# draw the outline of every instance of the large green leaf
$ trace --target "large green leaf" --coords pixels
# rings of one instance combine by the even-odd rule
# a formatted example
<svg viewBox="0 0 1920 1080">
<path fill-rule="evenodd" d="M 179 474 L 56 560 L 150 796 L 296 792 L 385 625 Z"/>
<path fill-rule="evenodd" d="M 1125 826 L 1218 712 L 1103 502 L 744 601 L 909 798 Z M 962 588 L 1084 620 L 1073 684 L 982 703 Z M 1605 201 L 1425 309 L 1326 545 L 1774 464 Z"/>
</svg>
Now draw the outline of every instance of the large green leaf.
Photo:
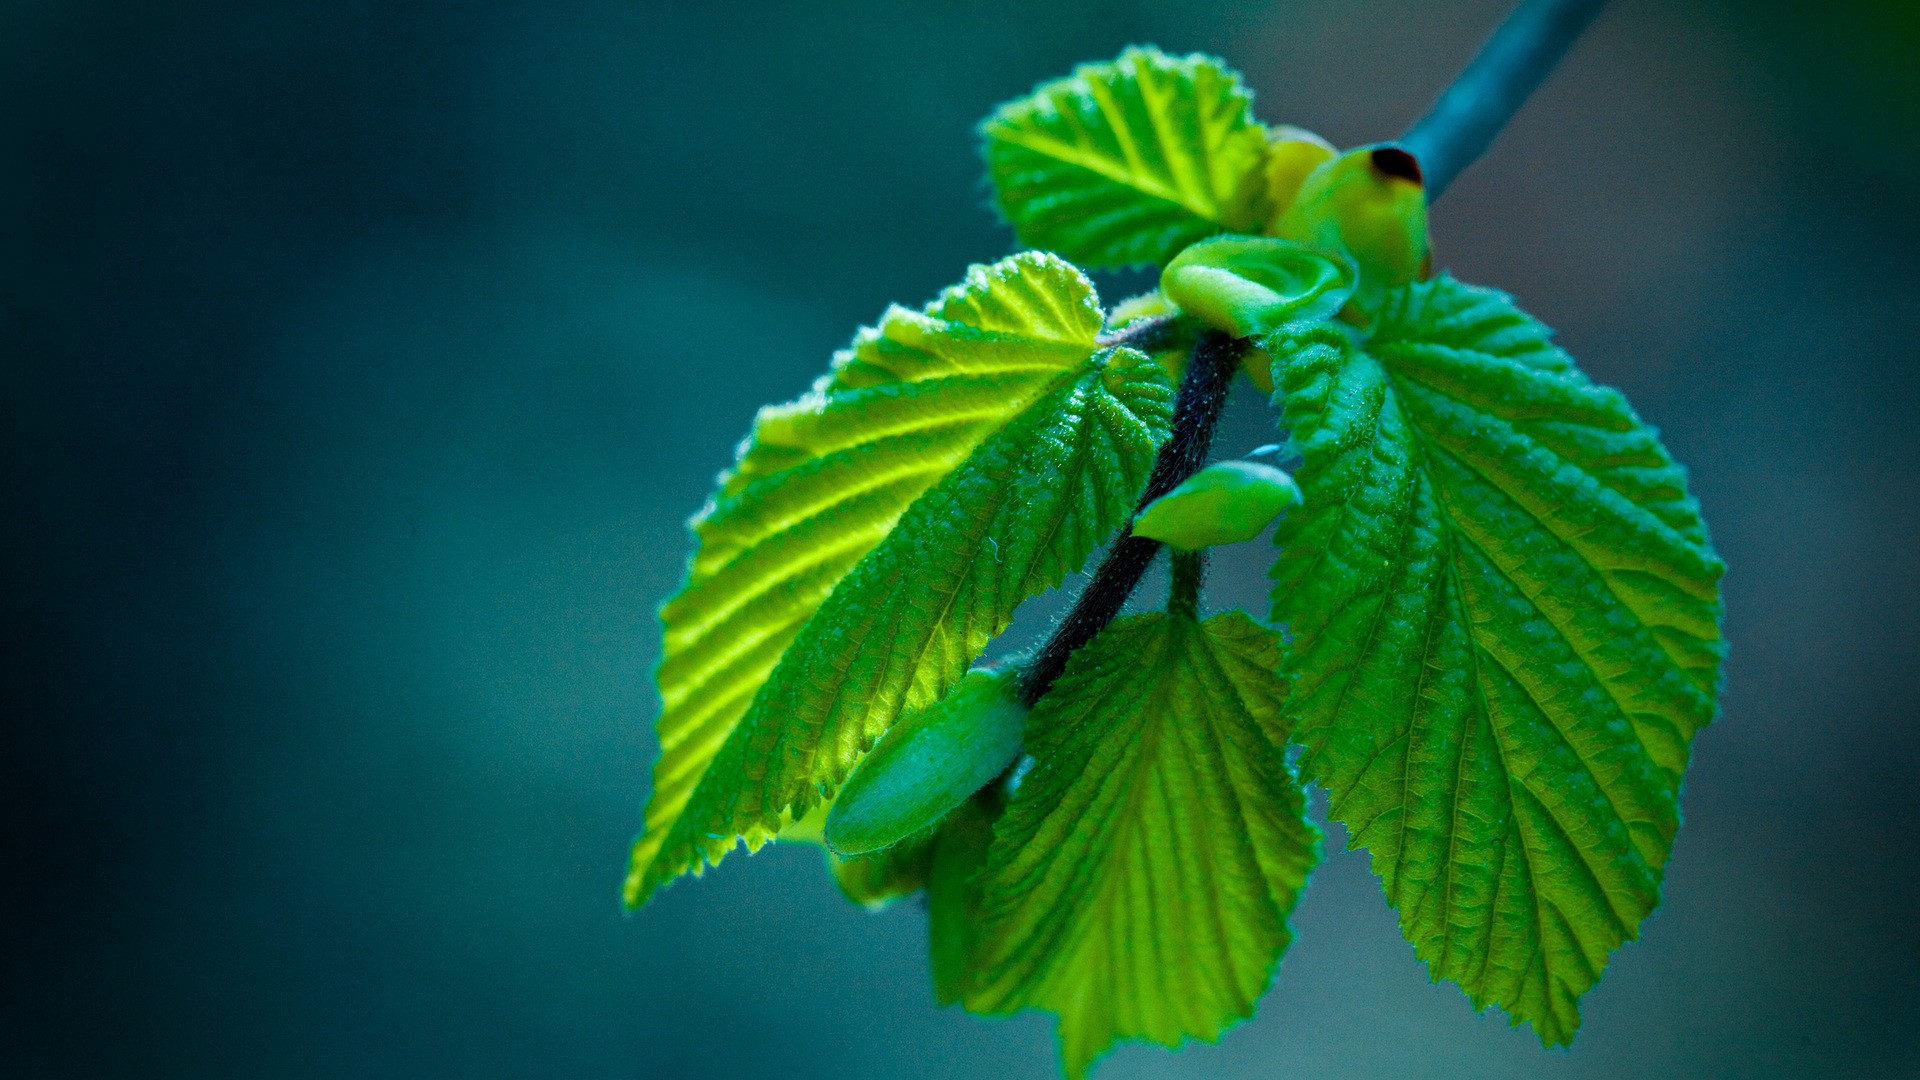
<svg viewBox="0 0 1920 1080">
<path fill-rule="evenodd" d="M 1678 823 L 1677 798 L 1693 732 L 1712 718 L 1720 658 L 1718 561 L 1680 469 L 1617 391 L 1593 385 L 1505 295 L 1443 278 L 1393 291 L 1363 348 L 1334 324 L 1268 338 L 1305 499 L 1279 529 L 1274 614 L 1293 634 L 1286 670 L 1295 680 L 1288 706 L 1306 775 L 1329 789 L 1331 811 L 1369 851 L 1406 934 L 1435 977 L 1459 982 L 1479 1009 L 1496 1003 L 1550 1044 L 1570 1042 L 1578 1023 L 1577 1001 L 1657 903 L 1660 878 Z"/>
<path fill-rule="evenodd" d="M 1199 623 L 1187 614 L 1147 614 L 1116 622 L 1074 656 L 1065 674 L 1029 715 L 1027 746 L 1035 761 L 997 827 L 982 881 L 981 919 L 967 991 L 969 1008 L 992 1013 L 1035 1007 L 1057 1012 L 1065 1070 L 1076 1078 L 1118 1038 L 1145 1038 L 1171 1047 L 1188 1037 L 1210 1040 L 1253 1010 L 1291 936 L 1286 921 L 1318 851 L 1318 832 L 1303 819 L 1303 796 L 1284 760 L 1278 636 L 1235 611 Z"/>
<path fill-rule="evenodd" d="M 830 792 L 895 717 L 939 699 L 1026 597 L 1058 584 L 1124 519 L 1166 434 L 1173 388 L 1163 367 L 1134 350 L 1100 348 L 1101 312 L 1085 277 L 1053 256 L 1029 253 L 980 269 L 921 314 L 896 309 L 837 359 L 833 373 L 809 399 L 761 417 L 751 446 L 699 527 L 703 541 L 688 588 L 666 608 L 668 655 L 661 668 L 663 757 L 626 895 L 636 905 L 666 880 L 716 861 L 741 838 L 755 848 Z"/>
<path fill-rule="evenodd" d="M 1083 65 L 1067 78 L 1041 85 L 1029 96 L 1005 104 L 983 123 L 984 152 L 999 207 L 1025 245 L 1051 250 L 1092 268 L 1164 263 L 1187 244 L 1222 230 L 1251 231 L 1261 219 L 1263 188 L 1260 170 L 1267 134 L 1251 113 L 1251 97 L 1235 74 L 1214 59 L 1197 55 L 1177 59 L 1150 48 L 1129 48 L 1115 62 Z"/>
</svg>

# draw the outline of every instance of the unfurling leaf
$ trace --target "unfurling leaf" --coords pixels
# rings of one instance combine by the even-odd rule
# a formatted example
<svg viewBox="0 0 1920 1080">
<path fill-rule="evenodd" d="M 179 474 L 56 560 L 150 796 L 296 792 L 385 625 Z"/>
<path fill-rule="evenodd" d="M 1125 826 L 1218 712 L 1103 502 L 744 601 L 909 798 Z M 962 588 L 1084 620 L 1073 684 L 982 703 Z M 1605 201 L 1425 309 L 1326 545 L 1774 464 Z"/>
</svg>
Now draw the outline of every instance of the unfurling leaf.
<svg viewBox="0 0 1920 1080">
<path fill-rule="evenodd" d="M 1345 255 L 1325 254 L 1291 241 L 1264 237 L 1222 236 L 1191 245 L 1170 262 L 1161 275 L 1161 292 L 1184 312 L 1236 338 L 1263 335 L 1291 322 L 1329 318 L 1342 308 L 1354 290 L 1355 272 Z"/>
<path fill-rule="evenodd" d="M 1593 385 L 1505 295 L 1443 278 L 1389 292 L 1363 345 L 1332 324 L 1269 339 L 1305 501 L 1279 528 L 1273 614 L 1293 635 L 1286 666 L 1305 775 L 1329 789 L 1331 811 L 1369 851 L 1406 935 L 1434 976 L 1459 982 L 1478 1008 L 1495 1003 L 1549 1044 L 1570 1042 L 1578 1023 L 1577 1001 L 1652 909 L 1679 819 L 1677 799 L 1693 733 L 1712 718 L 1722 651 L 1717 583 L 1722 571 L 1681 470 L 1617 391 Z"/>
<path fill-rule="evenodd" d="M 1004 105 L 983 123 L 984 152 L 997 203 L 1023 244 L 1052 251 L 1094 269 L 1163 263 L 1191 242 L 1220 231 L 1247 231 L 1260 225 L 1265 204 L 1261 166 L 1267 143 L 1267 131 L 1252 117 L 1251 98 L 1236 74 L 1208 56 L 1175 58 L 1150 48 L 1129 48 L 1115 62 L 1083 65 L 1069 77 L 1042 85 L 1029 96 Z"/>
<path fill-rule="evenodd" d="M 896 308 L 836 359 L 833 371 L 808 399 L 762 416 L 742 460 L 697 528 L 703 540 L 685 591 L 665 608 L 668 654 L 661 667 L 663 757 L 626 895 L 636 905 L 667 880 L 715 862 L 740 839 L 756 848 L 832 792 L 865 750 L 902 713 L 932 705 L 961 676 L 1022 600 L 1056 585 L 1125 519 L 1168 428 L 1172 388 L 1163 366 L 1138 352 L 1099 346 L 1102 314 L 1085 276 L 1053 256 L 1029 253 L 979 268 L 922 313 Z"/>
<path fill-rule="evenodd" d="M 1199 622 L 1180 614 L 1148 614 L 1116 622 L 1075 655 L 1065 673 L 1029 716 L 1027 750 L 1036 760 L 998 824 L 982 878 L 981 917 L 965 988 L 970 1009 L 1001 1013 L 1031 1006 L 1056 1012 L 1066 1072 L 1076 1078 L 1118 1038 L 1141 1038 L 1171 1046 L 1186 1038 L 1214 1040 L 1233 1022 L 1250 1015 L 1291 936 L 1286 921 L 1318 852 L 1318 832 L 1303 819 L 1303 796 L 1284 760 L 1278 636 L 1236 611 Z"/>
<path fill-rule="evenodd" d="M 1211 464 L 1144 508 L 1133 525 L 1133 534 L 1159 540 L 1178 548 L 1189 550 L 1250 540 L 1272 523 L 1279 514 L 1299 499 L 1299 489 L 1284 471 L 1258 462 L 1230 461 Z"/>
<path fill-rule="evenodd" d="M 935 704 L 903 718 L 883 735 L 840 789 L 825 822 L 824 837 L 830 849 L 843 856 L 863 854 L 888 847 L 930 827 L 1007 768 L 1019 754 L 1027 709 L 1019 700 L 1013 670 L 970 671 Z"/>
</svg>

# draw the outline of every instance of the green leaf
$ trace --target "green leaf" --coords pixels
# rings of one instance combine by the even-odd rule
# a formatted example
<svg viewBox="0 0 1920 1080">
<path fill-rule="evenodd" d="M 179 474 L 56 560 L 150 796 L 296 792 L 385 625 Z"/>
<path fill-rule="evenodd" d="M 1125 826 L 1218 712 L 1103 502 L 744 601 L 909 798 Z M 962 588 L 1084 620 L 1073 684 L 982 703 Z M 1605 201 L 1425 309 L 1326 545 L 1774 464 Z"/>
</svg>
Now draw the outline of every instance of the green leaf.
<svg viewBox="0 0 1920 1080">
<path fill-rule="evenodd" d="M 1678 821 L 1677 797 L 1692 735 L 1713 716 L 1720 658 L 1718 561 L 1680 469 L 1618 392 L 1591 384 L 1507 296 L 1444 278 L 1391 291 L 1364 349 L 1334 324 L 1268 339 L 1305 501 L 1279 528 L 1273 617 L 1290 625 L 1288 716 L 1295 718 L 1304 774 L 1329 789 L 1331 812 L 1369 850 L 1406 935 L 1434 976 L 1461 983 L 1478 1009 L 1496 1003 L 1551 1045 L 1570 1041 L 1578 1024 L 1577 1001 L 1653 908 Z"/>
<path fill-rule="evenodd" d="M 715 862 L 741 838 L 754 849 L 833 791 L 867 747 L 902 713 L 931 705 L 957 680 L 1023 599 L 1056 585 L 1125 519 L 1167 430 L 1173 388 L 1162 365 L 1133 350 L 1100 348 L 1101 312 L 1086 278 L 1058 258 L 1030 252 L 975 271 L 921 315 L 894 308 L 876 330 L 863 333 L 812 398 L 761 419 L 752 445 L 706 518 L 689 588 L 666 608 L 668 655 L 661 668 L 663 758 L 626 896 L 635 905 L 672 877 Z"/>
<path fill-rule="evenodd" d="M 1187 1037 L 1213 1041 L 1234 1021 L 1250 1015 L 1290 938 L 1287 918 L 1318 854 L 1318 832 L 1303 819 L 1304 797 L 1284 759 L 1278 636 L 1236 611 L 1200 623 L 1185 615 L 1154 613 L 1117 621 L 1074 656 L 1065 673 L 1029 716 L 1027 748 L 1035 761 L 998 826 L 983 877 L 982 922 L 967 1005 L 977 1011 L 1008 1012 L 1030 1006 L 1057 1012 L 1065 1070 L 1076 1078 L 1118 1038 L 1142 1038 L 1173 1047 Z"/>
<path fill-rule="evenodd" d="M 1161 292 L 1179 308 L 1210 326 L 1238 338 L 1266 334 L 1290 322 L 1330 318 L 1339 311 L 1353 293 L 1357 272 L 1345 255 L 1329 256 L 1292 241 L 1264 237 L 1222 236 L 1188 246 L 1166 266 L 1161 278 Z"/>
<path fill-rule="evenodd" d="M 1150 48 L 1129 48 L 1115 62 L 1081 65 L 1072 76 L 1039 86 L 1030 96 L 1005 104 L 983 123 L 984 151 L 998 206 L 1025 245 L 1051 250 L 1094 269 L 1163 263 L 1190 242 L 1221 231 L 1251 231 L 1262 218 L 1264 179 L 1259 171 L 1268 140 L 1238 75 L 1214 59 L 1198 55 L 1177 59 Z"/>
</svg>

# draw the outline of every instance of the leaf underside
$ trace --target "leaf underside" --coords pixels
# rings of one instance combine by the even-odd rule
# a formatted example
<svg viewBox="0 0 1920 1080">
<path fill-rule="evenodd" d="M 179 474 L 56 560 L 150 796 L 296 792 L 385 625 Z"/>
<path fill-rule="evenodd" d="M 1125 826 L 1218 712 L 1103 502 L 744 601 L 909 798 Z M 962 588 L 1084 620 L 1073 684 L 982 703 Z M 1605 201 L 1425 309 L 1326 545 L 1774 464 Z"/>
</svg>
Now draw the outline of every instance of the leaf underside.
<svg viewBox="0 0 1920 1080">
<path fill-rule="evenodd" d="M 974 271 L 921 314 L 896 308 L 837 358 L 832 373 L 799 403 L 763 412 L 735 470 L 695 526 L 701 541 L 686 588 L 663 609 L 668 651 L 660 669 L 662 757 L 626 895 L 636 905 L 671 878 L 716 861 L 741 838 L 756 848 L 831 792 L 865 750 L 901 713 L 936 701 L 1008 622 L 1019 601 L 1055 585 L 1124 519 L 1167 432 L 1172 390 L 1164 368 L 1136 351 L 1099 347 L 1102 313 L 1085 276 L 1055 257 L 1029 252 Z"/>
<path fill-rule="evenodd" d="M 1072 76 L 1042 85 L 1029 96 L 1004 105 L 983 123 L 984 152 L 999 208 L 1025 245 L 1050 250 L 1093 269 L 1163 263 L 1191 242 L 1220 231 L 1250 229 L 1261 219 L 1259 169 L 1266 147 L 1265 129 L 1253 118 L 1250 95 L 1233 72 L 1207 56 L 1173 58 L 1151 48 L 1131 48 L 1112 63 L 1082 65 Z"/>
<path fill-rule="evenodd" d="M 1657 904 L 1660 877 L 1679 823 L 1678 794 L 1693 733 L 1712 718 L 1721 657 L 1717 583 L 1722 571 L 1681 470 L 1618 392 L 1592 384 L 1505 295 L 1442 278 L 1391 293 L 1363 349 L 1332 325 L 1268 339 L 1305 501 L 1278 529 L 1273 614 L 1293 635 L 1285 670 L 1295 680 L 1288 705 L 1306 776 L 1329 789 L 1331 812 L 1370 853 L 1406 935 L 1435 978 L 1459 982 L 1478 1009 L 1495 1003 L 1550 1045 L 1570 1042 L 1578 1024 L 1577 1001 Z"/>
<path fill-rule="evenodd" d="M 1075 655 L 1065 674 L 1030 715 L 1027 747 L 1035 760 L 996 829 L 981 881 L 981 915 L 966 1003 L 977 1012 L 1009 1012 L 1030 1006 L 1056 1012 L 1066 1072 L 1076 1078 L 1118 1038 L 1142 1038 L 1173 1047 L 1186 1038 L 1215 1040 L 1228 1025 L 1251 1014 L 1291 936 L 1286 920 L 1318 854 L 1318 831 L 1303 819 L 1303 795 L 1284 759 L 1278 636 L 1236 611 L 1199 623 L 1185 615 L 1146 614 L 1116 622 Z"/>
</svg>

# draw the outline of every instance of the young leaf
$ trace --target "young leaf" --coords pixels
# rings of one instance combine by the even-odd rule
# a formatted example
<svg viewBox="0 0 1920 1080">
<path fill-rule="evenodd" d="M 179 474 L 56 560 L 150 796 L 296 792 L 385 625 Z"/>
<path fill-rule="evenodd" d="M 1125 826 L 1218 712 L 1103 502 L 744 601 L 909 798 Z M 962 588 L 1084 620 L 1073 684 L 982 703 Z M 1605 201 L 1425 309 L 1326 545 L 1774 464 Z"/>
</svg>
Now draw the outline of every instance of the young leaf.
<svg viewBox="0 0 1920 1080">
<path fill-rule="evenodd" d="M 1051 250 L 1094 269 L 1163 263 L 1188 243 L 1223 230 L 1248 231 L 1262 220 L 1265 181 L 1260 171 L 1268 134 L 1252 116 L 1251 97 L 1234 73 L 1212 58 L 1196 55 L 1177 60 L 1151 48 L 1129 48 L 1115 62 L 1083 65 L 1072 76 L 1039 86 L 1030 96 L 1005 104 L 983 123 L 984 152 L 999 207 L 1025 245 Z"/>
<path fill-rule="evenodd" d="M 1717 582 L 1722 572 L 1682 472 L 1618 392 L 1591 384 L 1507 296 L 1442 278 L 1390 292 L 1363 350 L 1332 324 L 1269 339 L 1305 501 L 1279 528 L 1274 614 L 1293 634 L 1285 671 L 1296 679 L 1288 703 L 1306 775 L 1329 789 L 1331 811 L 1367 849 L 1408 938 L 1433 975 L 1461 983 L 1478 1009 L 1496 1003 L 1550 1044 L 1570 1042 L 1578 1023 L 1577 1001 L 1652 909 L 1678 821 L 1677 797 L 1692 735 L 1713 716 L 1721 650 Z"/>
<path fill-rule="evenodd" d="M 1100 348 L 1101 313 L 1086 278 L 1053 256 L 1028 253 L 976 271 L 922 315 L 896 310 L 839 359 L 816 422 L 819 442 L 856 430 L 875 442 L 858 462 L 803 498 L 776 486 L 757 513 L 790 528 L 741 558 L 792 566 L 826 558 L 838 570 L 844 545 L 858 546 L 858 565 L 827 596 L 754 577 L 740 592 L 771 592 L 792 644 L 747 646 L 738 631 L 712 642 L 710 654 L 752 656 L 754 685 L 735 677 L 726 692 L 754 696 L 743 717 L 712 733 L 696 784 L 675 777 L 677 805 L 649 819 L 628 884 L 629 903 L 640 903 L 663 882 L 716 861 L 740 838 L 756 848 L 838 786 L 861 754 L 902 712 L 927 707 L 945 693 L 1026 598 L 1060 583 L 1125 517 L 1167 432 L 1172 388 L 1163 366 L 1134 350 Z M 820 514 L 820 503 L 876 491 L 893 501 L 902 476 L 925 491 L 898 517 Z M 946 427 L 964 427 L 965 438 L 948 436 Z M 704 654 L 708 668 L 726 663 Z"/>
<path fill-rule="evenodd" d="M 1049 257 L 1029 253 L 971 270 L 964 284 L 948 291 L 921 313 L 896 307 L 834 358 L 833 369 L 797 402 L 762 410 L 734 468 L 721 476 L 715 497 L 691 524 L 699 543 L 684 588 L 662 608 L 664 656 L 657 673 L 663 708 L 657 724 L 661 746 L 644 832 L 634 847 L 626 900 L 640 902 L 640 878 L 709 765 L 784 652 L 842 577 L 887 535 L 906 508 L 960 464 L 986 436 L 999 429 L 1067 374 L 1085 368 L 1102 323 L 1091 285 L 1071 267 Z"/>
<path fill-rule="evenodd" d="M 1184 614 L 1147 614 L 1116 622 L 1083 648 L 1029 717 L 1027 748 L 1035 760 L 998 825 L 982 879 L 982 913 L 967 1004 L 976 1011 L 1007 1012 L 1030 1006 L 1057 1012 L 1065 1070 L 1075 1079 L 1118 1038 L 1144 1038 L 1170 1047 L 1189 1037 L 1212 1041 L 1232 1022 L 1250 1015 L 1290 938 L 1287 918 L 1318 852 L 1318 832 L 1303 819 L 1303 796 L 1284 760 L 1278 637 L 1235 611 L 1199 623 Z"/>
<path fill-rule="evenodd" d="M 1264 335 L 1289 322 L 1330 318 L 1343 307 L 1354 290 L 1356 271 L 1345 254 L 1325 254 L 1292 241 L 1264 237 L 1222 236 L 1188 246 L 1167 265 L 1161 276 L 1161 290 L 1167 299 L 1202 322 L 1235 337 Z"/>
</svg>

